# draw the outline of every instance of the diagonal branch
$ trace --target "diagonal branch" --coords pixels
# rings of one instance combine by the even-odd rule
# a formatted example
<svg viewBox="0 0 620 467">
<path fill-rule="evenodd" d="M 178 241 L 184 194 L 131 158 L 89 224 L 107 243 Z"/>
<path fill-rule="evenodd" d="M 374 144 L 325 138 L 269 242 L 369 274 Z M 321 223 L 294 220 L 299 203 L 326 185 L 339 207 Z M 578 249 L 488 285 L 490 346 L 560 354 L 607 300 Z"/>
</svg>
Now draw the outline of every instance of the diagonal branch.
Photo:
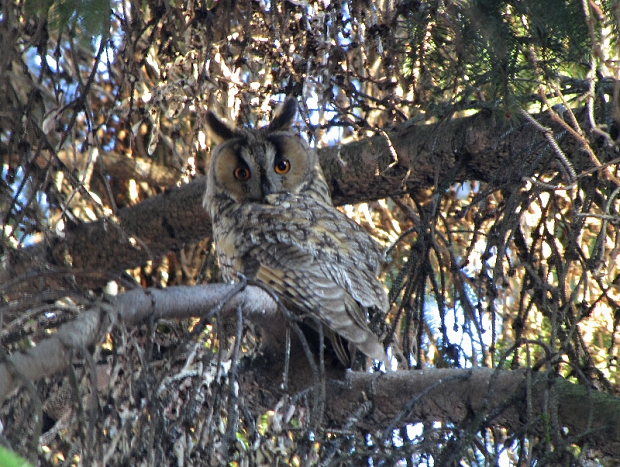
<svg viewBox="0 0 620 467">
<path fill-rule="evenodd" d="M 482 112 L 474 116 L 461 118 L 433 125 L 402 126 L 392 133 L 383 133 L 362 141 L 320 149 L 319 156 L 336 205 L 359 202 L 428 189 L 443 189 L 466 180 L 494 181 L 498 183 L 521 180 L 520 173 L 526 159 L 543 152 L 548 145 L 544 134 L 534 129 L 530 123 L 516 124 L 487 112 Z M 211 231 L 210 221 L 201 204 L 206 181 L 202 178 L 180 187 L 171 189 L 131 207 L 120 210 L 117 216 L 66 228 L 64 238 L 56 237 L 44 242 L 9 254 L 0 265 L 0 292 L 7 292 L 9 280 L 13 291 L 32 290 L 35 285 L 20 283 L 19 278 L 35 270 L 49 270 L 50 265 L 65 270 L 70 267 L 80 284 L 91 287 L 105 284 L 110 277 L 94 278 L 92 272 L 97 271 L 119 274 L 125 269 L 139 266 L 148 260 L 208 237 Z M 591 165 L 588 158 L 579 151 L 581 143 L 568 136 L 557 142 L 565 154 L 583 158 L 576 166 L 588 169 Z M 559 167 L 551 151 L 547 151 L 547 157 L 541 160 L 540 171 L 557 171 Z M 544 114 L 538 118 L 540 124 L 556 132 L 559 125 Z M 89 280 L 79 276 L 80 270 L 91 275 Z M 41 283 L 39 288 L 48 288 L 53 285 L 48 281 Z M 599 160 L 607 161 L 603 154 L 599 153 Z"/>
<path fill-rule="evenodd" d="M 110 324 L 121 323 L 131 327 L 150 319 L 180 319 L 207 314 L 211 310 L 217 308 L 235 286 L 231 284 L 212 284 L 200 286 L 181 286 L 164 289 L 135 289 L 100 302 L 91 309 L 80 314 L 75 320 L 60 327 L 55 334 L 27 351 L 12 354 L 7 361 L 0 364 L 0 399 L 4 398 L 20 382 L 12 374 L 11 369 L 20 373 L 32 381 L 57 373 L 67 367 L 70 363 L 69 355 L 72 349 L 88 347 L 98 342 Z M 222 316 L 234 314 L 237 306 L 242 306 L 244 313 L 269 332 L 279 333 L 281 320 L 273 322 L 263 320 L 266 312 L 272 317 L 276 312 L 276 306 L 270 296 L 260 288 L 249 286 L 226 303 L 222 310 Z"/>
</svg>

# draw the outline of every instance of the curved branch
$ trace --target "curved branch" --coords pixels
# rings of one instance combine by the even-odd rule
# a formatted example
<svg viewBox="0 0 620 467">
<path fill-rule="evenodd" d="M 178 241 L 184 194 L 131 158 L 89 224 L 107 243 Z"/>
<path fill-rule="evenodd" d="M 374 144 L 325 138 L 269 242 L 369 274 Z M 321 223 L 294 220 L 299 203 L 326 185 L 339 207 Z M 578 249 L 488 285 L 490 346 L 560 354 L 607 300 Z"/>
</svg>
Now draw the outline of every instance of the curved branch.
<svg viewBox="0 0 620 467">
<path fill-rule="evenodd" d="M 32 381 L 60 372 L 70 364 L 69 356 L 72 349 L 88 347 L 98 342 L 111 325 L 120 321 L 128 326 L 134 326 L 152 317 L 156 319 L 180 319 L 207 314 L 210 310 L 218 307 L 229 292 L 235 287 L 231 284 L 212 284 L 199 286 L 180 286 L 163 289 L 135 289 L 114 297 L 108 297 L 108 301 L 99 303 L 91 309 L 80 314 L 75 320 L 60 327 L 54 335 L 24 352 L 13 353 L 5 362 L 0 363 L 0 401 L 19 384 L 16 371 Z M 241 305 L 247 316 L 252 317 L 260 325 L 269 329 L 271 325 L 261 317 L 267 314 L 272 317 L 276 312 L 276 305 L 268 294 L 258 287 L 249 286 L 230 300 L 222 310 L 222 314 L 234 313 L 237 306 Z"/>
</svg>

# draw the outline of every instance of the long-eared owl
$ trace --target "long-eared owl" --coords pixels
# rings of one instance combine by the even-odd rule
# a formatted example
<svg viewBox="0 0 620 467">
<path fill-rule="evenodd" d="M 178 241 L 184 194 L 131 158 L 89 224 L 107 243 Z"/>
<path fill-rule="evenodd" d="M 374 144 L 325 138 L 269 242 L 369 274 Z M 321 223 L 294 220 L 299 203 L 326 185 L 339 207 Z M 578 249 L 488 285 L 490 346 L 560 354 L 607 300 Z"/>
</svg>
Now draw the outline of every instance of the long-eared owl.
<svg viewBox="0 0 620 467">
<path fill-rule="evenodd" d="M 217 253 L 223 276 L 227 280 L 238 280 L 239 273 L 271 290 L 290 311 L 302 316 L 315 318 L 322 325 L 326 336 L 331 340 L 339 360 L 346 366 L 350 366 L 355 347 L 373 359 L 385 360 L 384 349 L 367 324 L 366 308 L 374 306 L 385 312 L 388 307 L 387 295 L 377 277 L 382 258 L 380 248 L 361 227 L 333 207 L 328 187 L 316 154 L 291 126 L 297 107 L 295 99 L 287 99 L 269 125 L 259 129 L 231 128 L 212 113 L 207 113 L 207 124 L 221 142 L 212 152 L 204 204 L 211 217 Z"/>
</svg>

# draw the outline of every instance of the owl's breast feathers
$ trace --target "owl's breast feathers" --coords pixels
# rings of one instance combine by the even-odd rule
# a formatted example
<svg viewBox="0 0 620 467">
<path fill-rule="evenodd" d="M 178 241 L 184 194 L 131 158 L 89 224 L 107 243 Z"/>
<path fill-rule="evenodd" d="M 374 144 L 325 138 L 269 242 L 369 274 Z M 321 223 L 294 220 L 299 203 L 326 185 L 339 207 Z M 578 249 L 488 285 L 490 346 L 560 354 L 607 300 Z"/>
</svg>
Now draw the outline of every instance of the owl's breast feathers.
<svg viewBox="0 0 620 467">
<path fill-rule="evenodd" d="M 224 222 L 216 223 L 215 238 L 223 273 L 227 279 L 233 280 L 234 272 L 240 272 L 268 287 L 299 312 L 313 316 L 373 358 L 384 359 L 385 354 L 375 335 L 368 329 L 364 307 L 375 306 L 384 311 L 388 308 L 387 296 L 377 276 L 383 257 L 379 247 L 361 227 L 331 206 L 304 195 L 275 194 L 268 197 L 268 204 L 250 203 L 234 206 Z M 239 236 L 225 234 L 234 231 L 245 233 Z"/>
</svg>

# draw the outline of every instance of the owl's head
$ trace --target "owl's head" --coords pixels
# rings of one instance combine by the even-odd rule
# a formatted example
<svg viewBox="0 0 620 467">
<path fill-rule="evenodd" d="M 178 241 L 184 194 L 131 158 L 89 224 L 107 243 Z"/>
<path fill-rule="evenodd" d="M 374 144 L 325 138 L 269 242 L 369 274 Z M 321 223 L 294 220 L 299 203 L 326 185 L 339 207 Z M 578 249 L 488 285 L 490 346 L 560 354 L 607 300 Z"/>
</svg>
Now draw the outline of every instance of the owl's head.
<svg viewBox="0 0 620 467">
<path fill-rule="evenodd" d="M 213 202 L 232 201 L 238 203 L 254 202 L 265 203 L 268 196 L 281 193 L 304 194 L 331 204 L 331 198 L 316 154 L 291 126 L 297 110 L 297 101 L 289 98 L 284 103 L 276 115 L 268 125 L 259 129 L 232 128 L 222 121 L 212 112 L 207 112 L 207 122 L 210 129 L 220 143 L 212 152 L 208 175 L 207 190 L 204 200 L 205 207 L 213 209 Z"/>
</svg>

